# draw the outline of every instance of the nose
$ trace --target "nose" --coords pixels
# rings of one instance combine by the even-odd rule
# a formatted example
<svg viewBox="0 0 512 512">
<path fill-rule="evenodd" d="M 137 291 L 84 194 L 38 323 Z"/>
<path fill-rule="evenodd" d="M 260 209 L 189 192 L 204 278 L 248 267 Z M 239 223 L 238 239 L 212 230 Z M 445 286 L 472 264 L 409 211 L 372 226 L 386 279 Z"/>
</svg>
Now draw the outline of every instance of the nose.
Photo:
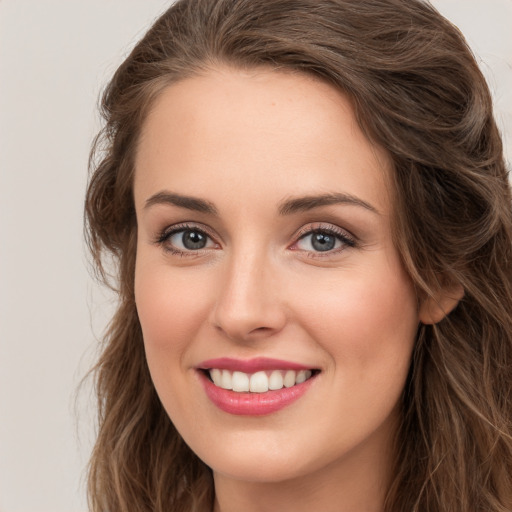
<svg viewBox="0 0 512 512">
<path fill-rule="evenodd" d="M 264 254 L 258 254 L 249 251 L 244 254 L 234 255 L 230 258 L 219 278 L 219 289 L 212 315 L 212 321 L 216 329 L 233 341 L 243 342 L 270 337 L 282 330 L 286 322 L 286 313 L 279 286 L 278 270 L 270 264 Z"/>
</svg>

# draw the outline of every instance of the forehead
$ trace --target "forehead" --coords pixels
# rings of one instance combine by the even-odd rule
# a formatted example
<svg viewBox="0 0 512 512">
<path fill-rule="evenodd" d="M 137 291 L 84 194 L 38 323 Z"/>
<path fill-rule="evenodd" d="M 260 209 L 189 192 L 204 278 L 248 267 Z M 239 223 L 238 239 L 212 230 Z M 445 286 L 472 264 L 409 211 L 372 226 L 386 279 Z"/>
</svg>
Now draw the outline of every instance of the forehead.
<svg viewBox="0 0 512 512">
<path fill-rule="evenodd" d="M 302 74 L 262 69 L 247 71 L 228 68 L 219 68 L 174 84 L 164 90 L 154 104 L 145 121 L 137 150 L 135 180 L 136 203 L 159 189 L 172 188 L 181 193 L 192 195 L 209 194 L 215 189 L 255 196 L 262 191 L 267 199 L 272 191 L 281 196 L 331 192 L 333 188 L 359 196 L 375 205 L 379 211 L 389 210 L 388 177 L 391 167 L 387 153 L 370 142 L 360 130 L 351 104 L 346 96 L 329 84 Z"/>
</svg>

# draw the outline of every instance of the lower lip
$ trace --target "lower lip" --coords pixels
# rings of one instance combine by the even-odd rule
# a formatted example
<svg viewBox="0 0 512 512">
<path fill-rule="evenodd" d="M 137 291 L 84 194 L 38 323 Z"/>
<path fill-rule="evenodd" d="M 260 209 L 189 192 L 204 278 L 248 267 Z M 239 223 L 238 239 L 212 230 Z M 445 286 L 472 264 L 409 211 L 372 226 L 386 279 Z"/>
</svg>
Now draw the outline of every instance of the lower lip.
<svg viewBox="0 0 512 512">
<path fill-rule="evenodd" d="M 278 411 L 286 407 L 301 398 L 309 389 L 316 376 L 310 378 L 304 382 L 293 386 L 289 388 L 283 388 L 279 390 L 273 390 L 263 393 L 236 392 L 215 386 L 201 370 L 199 373 L 202 384 L 209 399 L 220 409 L 225 412 L 236 415 L 258 416 L 270 414 Z"/>
</svg>

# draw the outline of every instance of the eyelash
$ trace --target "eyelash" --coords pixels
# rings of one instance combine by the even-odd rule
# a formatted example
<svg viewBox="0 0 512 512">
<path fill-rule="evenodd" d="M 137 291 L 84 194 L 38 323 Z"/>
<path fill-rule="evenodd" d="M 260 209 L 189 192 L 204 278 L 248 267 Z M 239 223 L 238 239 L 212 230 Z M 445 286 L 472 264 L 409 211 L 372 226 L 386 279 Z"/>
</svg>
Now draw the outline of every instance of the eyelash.
<svg viewBox="0 0 512 512">
<path fill-rule="evenodd" d="M 353 248 L 357 246 L 357 241 L 355 237 L 346 231 L 332 224 L 327 225 L 318 223 L 318 224 L 309 225 L 301 229 L 295 236 L 296 240 L 292 246 L 297 245 L 302 240 L 309 236 L 316 234 L 331 235 L 341 242 L 342 246 L 337 249 L 329 250 L 324 252 L 320 251 L 303 251 L 307 253 L 308 257 L 315 258 L 325 258 L 341 252 L 348 248 Z M 293 249 L 297 251 L 301 249 Z"/>
<path fill-rule="evenodd" d="M 357 247 L 357 239 L 346 231 L 332 224 L 327 225 L 323 224 L 313 224 L 303 228 L 294 236 L 295 240 L 291 247 L 295 246 L 302 240 L 311 235 L 318 234 L 330 235 L 334 237 L 342 243 L 342 247 L 334 250 L 320 251 L 311 251 L 301 250 L 307 253 L 308 257 L 315 258 L 323 258 L 328 257 L 343 251 L 348 247 L 350 248 Z M 180 250 L 167 243 L 172 236 L 180 232 L 193 231 L 213 240 L 213 236 L 209 234 L 208 230 L 193 224 L 184 223 L 184 224 L 173 225 L 171 228 L 167 228 L 158 234 L 155 240 L 155 244 L 162 246 L 164 250 L 172 255 L 184 257 L 191 257 L 199 255 L 206 248 L 194 250 Z M 300 251 L 300 249 L 292 249 L 290 250 Z"/>
<path fill-rule="evenodd" d="M 212 240 L 214 239 L 205 228 L 201 228 L 194 224 L 182 224 L 174 225 L 170 228 L 167 228 L 157 235 L 155 243 L 163 248 L 167 252 L 173 255 L 184 257 L 196 256 L 204 249 L 192 250 L 187 250 L 185 251 L 178 249 L 167 243 L 172 236 L 181 232 L 192 231 L 203 235 Z"/>
</svg>

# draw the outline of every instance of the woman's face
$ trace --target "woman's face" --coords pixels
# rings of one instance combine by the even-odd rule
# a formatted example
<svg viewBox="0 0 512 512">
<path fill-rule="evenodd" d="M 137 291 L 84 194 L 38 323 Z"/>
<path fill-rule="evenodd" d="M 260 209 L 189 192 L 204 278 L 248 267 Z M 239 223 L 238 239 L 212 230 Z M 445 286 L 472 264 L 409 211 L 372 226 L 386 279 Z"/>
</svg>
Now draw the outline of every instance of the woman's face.
<svg viewBox="0 0 512 512">
<path fill-rule="evenodd" d="M 250 72 L 221 68 L 167 87 L 146 119 L 137 154 L 134 190 L 138 224 L 138 240 L 135 279 L 136 301 L 151 375 L 160 398 L 173 423 L 194 452 L 220 476 L 241 480 L 275 482 L 328 471 L 351 476 L 371 472 L 386 466 L 419 319 L 415 294 L 391 239 L 392 204 L 388 187 L 390 164 L 386 154 L 363 137 L 348 99 L 326 83 L 298 74 L 261 70 Z"/>
</svg>

